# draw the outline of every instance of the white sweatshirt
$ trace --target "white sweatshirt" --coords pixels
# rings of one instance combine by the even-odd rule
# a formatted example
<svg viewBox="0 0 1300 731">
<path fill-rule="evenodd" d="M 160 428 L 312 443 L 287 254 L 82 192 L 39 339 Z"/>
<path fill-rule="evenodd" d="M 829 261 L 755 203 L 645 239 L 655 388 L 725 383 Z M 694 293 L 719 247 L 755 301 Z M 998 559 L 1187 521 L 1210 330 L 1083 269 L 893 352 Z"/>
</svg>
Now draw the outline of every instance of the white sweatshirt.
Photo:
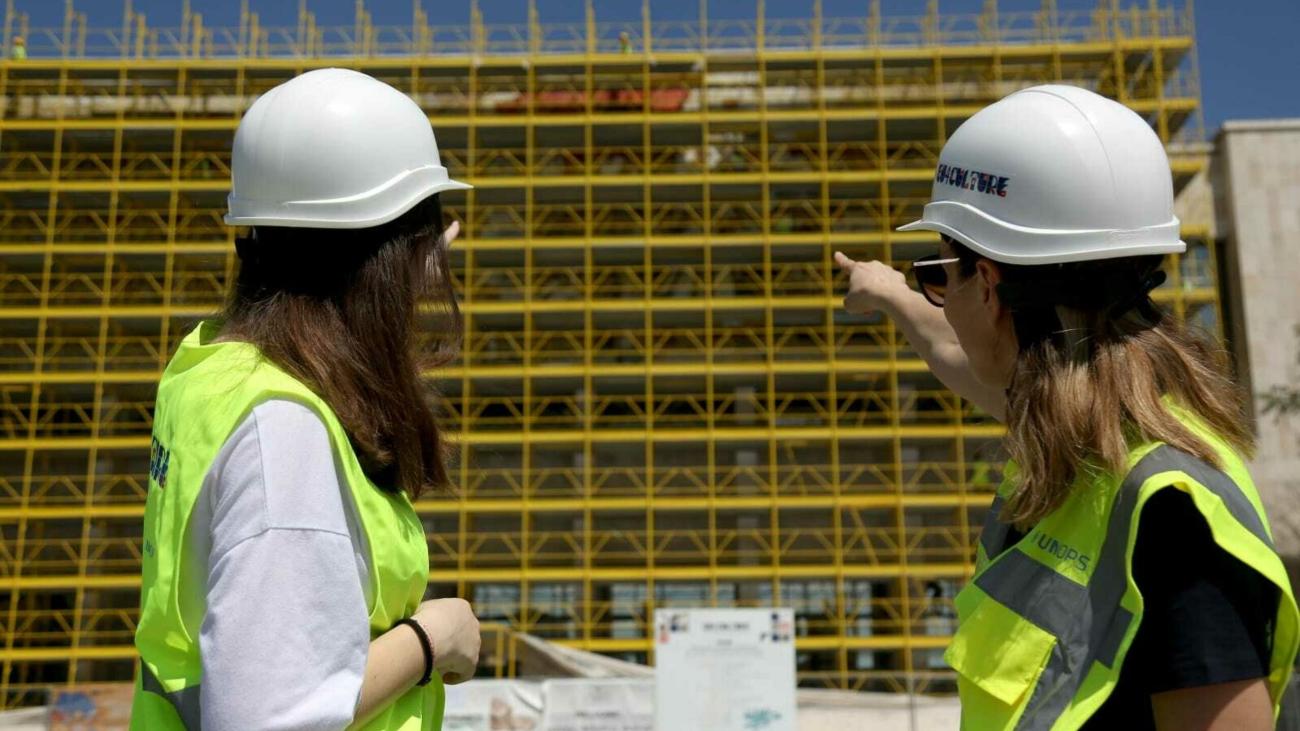
<svg viewBox="0 0 1300 731">
<path fill-rule="evenodd" d="M 272 400 L 256 406 L 225 443 L 205 479 L 193 512 L 187 537 L 194 562 L 191 575 L 207 578 L 187 587 L 180 606 L 189 626 L 202 625 L 199 639 L 203 668 L 201 701 L 204 731 L 259 729 L 343 729 L 352 721 L 359 696 L 369 644 L 368 615 L 368 553 L 351 493 L 335 461 L 324 422 L 308 407 L 289 400 Z"/>
</svg>

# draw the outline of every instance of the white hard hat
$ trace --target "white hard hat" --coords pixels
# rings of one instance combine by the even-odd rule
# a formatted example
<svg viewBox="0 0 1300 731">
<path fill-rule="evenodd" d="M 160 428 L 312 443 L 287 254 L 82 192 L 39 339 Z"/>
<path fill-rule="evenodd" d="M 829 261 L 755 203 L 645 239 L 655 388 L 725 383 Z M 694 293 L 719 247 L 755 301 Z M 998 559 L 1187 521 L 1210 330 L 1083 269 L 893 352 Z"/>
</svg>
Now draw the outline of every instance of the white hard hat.
<svg viewBox="0 0 1300 731">
<path fill-rule="evenodd" d="M 266 91 L 249 109 L 238 126 L 233 147 L 232 190 L 228 198 L 227 224 L 341 229 L 373 227 L 393 220 L 436 192 L 473 187 L 451 179 L 441 161 L 429 118 L 413 100 L 394 88 L 370 76 L 350 70 L 331 68 L 308 72 Z"/>
<path fill-rule="evenodd" d="M 1020 90 L 985 108 L 961 125 L 943 146 L 930 200 L 921 219 L 898 230 L 930 230 L 945 234 L 993 260 L 1022 266 L 1184 252 L 1187 246 L 1179 239 L 1179 221 L 1173 211 L 1172 177 L 1164 147 L 1147 123 L 1132 110 L 1090 91 L 1066 85 L 1043 85 Z"/>
</svg>

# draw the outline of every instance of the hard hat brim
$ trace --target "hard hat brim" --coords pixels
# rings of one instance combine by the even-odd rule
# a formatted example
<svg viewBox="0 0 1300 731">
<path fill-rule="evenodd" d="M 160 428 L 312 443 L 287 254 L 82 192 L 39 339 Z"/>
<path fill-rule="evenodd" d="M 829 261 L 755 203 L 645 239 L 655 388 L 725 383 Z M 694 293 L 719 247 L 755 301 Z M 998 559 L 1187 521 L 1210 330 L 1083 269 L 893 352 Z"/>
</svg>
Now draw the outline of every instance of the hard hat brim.
<svg viewBox="0 0 1300 731">
<path fill-rule="evenodd" d="M 956 201 L 935 201 L 926 205 L 921 219 L 898 227 L 898 231 L 928 230 L 947 235 L 986 257 L 1003 263 L 1019 265 L 1039 265 L 1186 252 L 1186 244 L 1179 237 L 1180 221 L 1175 217 L 1163 224 L 1132 230 L 1052 230 L 1028 228 L 1001 221 L 968 204 Z"/>
<path fill-rule="evenodd" d="M 344 229 L 372 228 L 393 221 L 432 195 L 452 190 L 472 190 L 472 185 L 449 178 L 445 166 L 426 166 L 402 174 L 371 190 L 342 199 L 271 202 L 241 199 L 233 191 L 229 197 L 229 211 L 222 219 L 229 226 L 271 226 L 305 228 Z"/>
<path fill-rule="evenodd" d="M 994 252 L 960 231 L 942 222 L 923 218 L 899 227 L 895 230 L 902 232 L 919 231 L 931 231 L 945 235 L 963 244 L 977 253 L 997 261 L 1003 261 L 1005 257 L 998 252 Z"/>
</svg>

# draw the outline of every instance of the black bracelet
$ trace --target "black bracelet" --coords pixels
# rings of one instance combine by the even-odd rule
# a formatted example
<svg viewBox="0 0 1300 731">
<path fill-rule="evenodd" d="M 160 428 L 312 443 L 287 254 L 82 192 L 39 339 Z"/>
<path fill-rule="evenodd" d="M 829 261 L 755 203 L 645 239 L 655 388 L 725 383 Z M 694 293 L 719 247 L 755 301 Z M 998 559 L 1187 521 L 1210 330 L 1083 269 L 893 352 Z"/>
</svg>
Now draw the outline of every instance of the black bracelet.
<svg viewBox="0 0 1300 731">
<path fill-rule="evenodd" d="M 421 624 L 413 618 L 405 618 L 398 621 L 396 625 L 406 625 L 414 631 L 420 640 L 425 662 L 425 670 L 422 678 L 416 685 L 425 686 L 431 681 L 434 668 L 434 653 L 432 641 Z"/>
</svg>

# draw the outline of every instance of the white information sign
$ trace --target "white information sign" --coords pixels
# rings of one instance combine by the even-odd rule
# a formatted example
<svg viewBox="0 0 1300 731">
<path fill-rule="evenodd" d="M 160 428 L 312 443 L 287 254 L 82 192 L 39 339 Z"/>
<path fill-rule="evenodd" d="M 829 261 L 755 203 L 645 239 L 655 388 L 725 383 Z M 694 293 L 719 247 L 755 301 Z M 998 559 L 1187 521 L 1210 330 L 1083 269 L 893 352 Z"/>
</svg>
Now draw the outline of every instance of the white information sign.
<svg viewBox="0 0 1300 731">
<path fill-rule="evenodd" d="M 793 611 L 789 609 L 684 609 L 660 608 L 655 615 L 656 680 L 655 731 L 795 731 L 797 724 Z"/>
<path fill-rule="evenodd" d="M 475 680 L 464 684 L 447 686 L 446 703 L 442 731 L 540 731 L 543 702 L 542 683 L 516 680 Z"/>
<path fill-rule="evenodd" d="M 564 679 L 547 681 L 544 685 L 545 706 L 543 731 L 654 731 L 654 700 L 653 683 L 640 679 Z"/>
</svg>

